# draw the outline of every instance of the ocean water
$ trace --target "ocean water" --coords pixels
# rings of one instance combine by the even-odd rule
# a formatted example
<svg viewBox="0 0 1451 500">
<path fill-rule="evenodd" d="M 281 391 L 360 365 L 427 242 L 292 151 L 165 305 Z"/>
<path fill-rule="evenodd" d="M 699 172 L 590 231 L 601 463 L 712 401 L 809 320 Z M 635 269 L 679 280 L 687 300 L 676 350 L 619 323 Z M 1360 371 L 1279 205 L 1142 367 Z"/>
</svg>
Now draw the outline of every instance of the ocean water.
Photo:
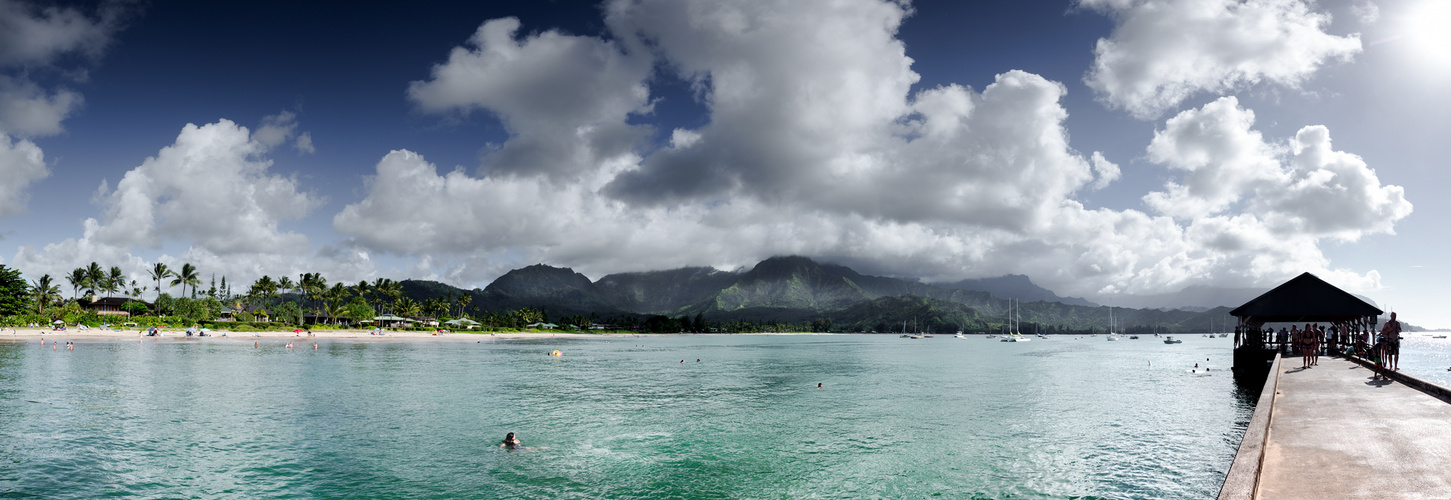
<svg viewBox="0 0 1451 500">
<path fill-rule="evenodd" d="M 1260 387 L 1239 388 L 1229 374 L 1231 340 L 1183 334 L 1184 344 L 1166 345 L 1154 337 L 1108 342 L 1102 337 L 1061 337 L 1024 343 L 945 337 L 915 340 L 873 335 L 776 336 L 703 335 L 569 339 L 394 342 L 326 342 L 289 351 L 281 344 L 219 339 L 162 342 L 80 341 L 73 353 L 28 343 L 0 342 L 0 496 L 8 498 L 683 498 L 1214 498 L 1234 455 Z M 497 447 L 506 432 L 515 432 L 527 448 L 510 452 Z"/>
<path fill-rule="evenodd" d="M 1436 340 L 1435 335 L 1448 335 L 1448 332 L 1418 332 L 1403 334 L 1399 367 L 1401 371 L 1426 381 L 1435 383 L 1444 387 L 1451 387 L 1451 356 L 1451 338 Z"/>
</svg>

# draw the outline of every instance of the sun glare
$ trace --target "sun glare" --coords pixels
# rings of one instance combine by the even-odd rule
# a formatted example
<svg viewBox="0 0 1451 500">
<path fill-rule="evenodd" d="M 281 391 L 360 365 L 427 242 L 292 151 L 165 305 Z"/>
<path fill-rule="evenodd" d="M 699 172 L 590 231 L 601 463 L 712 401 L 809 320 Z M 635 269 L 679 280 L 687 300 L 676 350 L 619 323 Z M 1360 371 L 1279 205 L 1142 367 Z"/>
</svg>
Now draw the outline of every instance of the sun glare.
<svg viewBox="0 0 1451 500">
<path fill-rule="evenodd" d="M 1438 70 L 1451 70 L 1451 0 L 1424 0 L 1412 8 L 1407 17 L 1404 36 L 1414 45 L 1419 62 Z"/>
</svg>

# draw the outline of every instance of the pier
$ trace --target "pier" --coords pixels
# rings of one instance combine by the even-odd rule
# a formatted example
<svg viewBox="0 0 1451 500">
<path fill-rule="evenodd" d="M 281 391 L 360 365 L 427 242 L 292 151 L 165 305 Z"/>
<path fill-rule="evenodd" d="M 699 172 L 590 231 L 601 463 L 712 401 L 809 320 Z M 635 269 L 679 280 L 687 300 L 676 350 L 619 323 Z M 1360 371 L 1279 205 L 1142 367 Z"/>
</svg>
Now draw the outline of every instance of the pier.
<svg viewBox="0 0 1451 500">
<path fill-rule="evenodd" d="M 1373 380 L 1375 365 L 1353 355 L 1335 353 L 1366 352 L 1376 340 L 1373 333 L 1381 310 L 1306 272 L 1230 312 L 1241 320 L 1236 330 L 1235 375 L 1241 384 L 1261 388 L 1256 408 L 1219 495 L 1219 500 L 1346 499 L 1451 499 L 1451 390 L 1398 372 L 1389 372 L 1390 380 Z M 1331 323 L 1332 328 L 1315 331 L 1322 354 L 1316 366 L 1303 368 L 1293 351 L 1310 343 L 1296 345 L 1274 330 L 1274 324 Z"/>
<path fill-rule="evenodd" d="M 1220 494 L 1219 499 L 1390 499 L 1451 498 L 1451 403 L 1444 399 L 1448 390 L 1396 372 L 1390 381 L 1372 381 L 1372 368 L 1354 358 L 1322 356 L 1318 365 L 1307 369 L 1280 361 L 1266 380 L 1257 409 Z"/>
</svg>

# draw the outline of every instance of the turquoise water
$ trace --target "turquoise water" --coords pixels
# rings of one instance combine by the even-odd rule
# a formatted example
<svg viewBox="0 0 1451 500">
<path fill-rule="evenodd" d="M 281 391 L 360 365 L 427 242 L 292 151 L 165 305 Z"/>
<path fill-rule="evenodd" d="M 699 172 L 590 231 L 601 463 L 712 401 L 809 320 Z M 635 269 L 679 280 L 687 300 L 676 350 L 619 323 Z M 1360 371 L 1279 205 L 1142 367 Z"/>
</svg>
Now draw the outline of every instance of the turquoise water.
<svg viewBox="0 0 1451 500">
<path fill-rule="evenodd" d="M 1214 498 L 1252 411 L 1252 402 L 1229 376 L 1230 340 L 1184 335 L 1185 344 L 1167 345 L 1152 338 L 1107 342 L 1101 337 L 1062 337 L 1025 343 L 943 337 L 915 341 L 888 336 L 709 336 L 510 341 L 328 342 L 288 352 L 282 344 L 214 339 L 155 343 L 80 341 L 74 353 L 22 343 L 0 343 L 0 496 L 59 498 L 126 496 L 181 498 L 928 498 Z M 496 446 L 506 432 L 516 432 L 528 449 L 510 452 Z M 1195 363 L 1213 368 L 1209 375 L 1189 372 Z"/>
</svg>

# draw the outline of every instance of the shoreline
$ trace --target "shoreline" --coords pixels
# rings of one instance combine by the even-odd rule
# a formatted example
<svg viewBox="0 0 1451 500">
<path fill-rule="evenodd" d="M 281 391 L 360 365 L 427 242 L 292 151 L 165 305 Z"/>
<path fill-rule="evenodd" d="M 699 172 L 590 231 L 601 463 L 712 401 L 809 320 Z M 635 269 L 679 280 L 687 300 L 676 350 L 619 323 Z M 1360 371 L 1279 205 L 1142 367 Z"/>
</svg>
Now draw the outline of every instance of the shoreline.
<svg viewBox="0 0 1451 500">
<path fill-rule="evenodd" d="M 251 332 L 212 331 L 205 337 L 194 336 L 188 337 L 184 331 L 166 331 L 157 337 L 148 337 L 139 331 L 125 331 L 92 329 L 84 331 L 69 330 L 61 332 L 32 328 L 0 329 L 0 341 L 50 339 L 66 341 L 77 340 L 123 340 L 144 339 L 154 341 L 217 340 L 333 340 L 367 341 L 418 340 L 509 340 L 557 338 L 566 339 L 614 339 L 632 337 L 651 337 L 713 335 L 837 335 L 828 333 L 673 333 L 588 333 L 566 332 L 491 332 L 465 333 L 459 332 L 436 334 L 424 331 L 408 331 L 386 332 L 381 335 L 369 334 L 370 330 L 315 330 L 311 335 L 282 330 Z"/>
</svg>

